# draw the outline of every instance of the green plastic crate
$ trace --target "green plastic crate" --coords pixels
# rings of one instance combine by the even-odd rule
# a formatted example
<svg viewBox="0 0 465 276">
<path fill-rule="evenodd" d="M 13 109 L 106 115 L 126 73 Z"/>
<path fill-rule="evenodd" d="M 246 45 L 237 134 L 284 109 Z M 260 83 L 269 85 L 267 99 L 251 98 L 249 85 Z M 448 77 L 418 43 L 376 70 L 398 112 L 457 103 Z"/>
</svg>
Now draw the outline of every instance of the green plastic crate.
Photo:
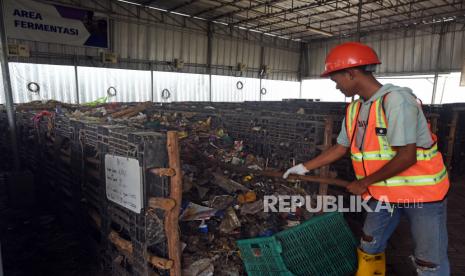
<svg viewBox="0 0 465 276">
<path fill-rule="evenodd" d="M 290 276 L 295 275 L 287 269 L 281 256 L 282 250 L 281 243 L 273 236 L 270 237 L 256 238 L 251 239 L 239 240 L 238 239 L 237 244 L 240 249 L 240 255 L 244 262 L 246 270 L 249 276 L 257 275 L 270 276 Z"/>
<path fill-rule="evenodd" d="M 357 258 L 356 254 L 357 242 L 341 214 L 337 212 L 317 216 L 295 227 L 280 232 L 271 237 L 265 238 L 257 238 L 237 241 L 247 273 L 251 276 L 258 275 L 321 275 L 328 276 L 332 275 L 336 276 L 349 275 L 355 272 L 357 265 Z M 260 248 L 260 254 L 254 254 L 253 248 Z"/>
</svg>

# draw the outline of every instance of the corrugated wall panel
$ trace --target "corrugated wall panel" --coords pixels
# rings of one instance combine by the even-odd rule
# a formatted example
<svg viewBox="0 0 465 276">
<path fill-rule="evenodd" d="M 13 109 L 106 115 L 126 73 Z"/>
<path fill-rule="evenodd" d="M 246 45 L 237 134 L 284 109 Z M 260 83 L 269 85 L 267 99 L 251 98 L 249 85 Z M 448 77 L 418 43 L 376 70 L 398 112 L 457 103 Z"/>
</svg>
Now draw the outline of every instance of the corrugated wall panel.
<svg viewBox="0 0 465 276">
<path fill-rule="evenodd" d="M 420 72 L 423 70 L 422 63 L 422 52 L 423 46 L 422 42 L 423 38 L 424 37 L 415 35 L 414 38 L 414 44 L 413 55 L 414 61 L 413 60 L 414 67 L 414 71 L 412 72 Z"/>
<path fill-rule="evenodd" d="M 127 41 L 128 43 L 128 54 L 127 58 L 130 59 L 137 59 L 137 56 L 138 58 L 140 52 L 138 46 L 138 42 L 139 42 L 138 38 L 141 36 L 145 36 L 147 34 L 143 33 L 139 33 L 138 27 L 140 27 L 136 24 L 129 24 L 128 27 Z M 140 53 L 144 56 L 145 56 L 145 53 Z"/>
<path fill-rule="evenodd" d="M 158 72 L 153 72 L 154 86 L 154 93 L 153 98 L 155 102 L 191 101 L 209 101 L 209 76 L 200 74 L 189 74 L 165 72 Z M 170 92 L 169 93 L 162 91 L 166 89 Z M 166 99 L 162 96 L 166 96 L 169 95 Z"/>
<path fill-rule="evenodd" d="M 235 40 L 235 45 L 233 60 L 233 65 L 236 66 L 238 62 L 245 63 L 250 63 L 244 56 L 244 50 L 245 46 L 244 41 Z"/>
<path fill-rule="evenodd" d="M 439 47 L 440 36 L 439 32 L 440 26 L 428 26 L 423 28 L 418 27 L 413 29 L 403 30 L 394 30 L 389 32 L 370 34 L 362 39 L 363 42 L 373 47 L 378 54 L 383 63 L 378 68 L 377 72 L 381 75 L 410 74 L 434 73 L 436 69 L 436 60 Z M 443 42 L 439 62 L 439 72 L 447 72 L 460 71 L 464 53 L 465 45 L 465 29 L 463 23 L 452 23 L 445 28 L 445 33 L 442 39 Z M 324 59 L 329 49 L 346 40 L 336 39 L 325 40 L 312 42 L 309 46 L 309 73 L 308 77 L 317 77 L 324 66 Z"/>
<path fill-rule="evenodd" d="M 23 63 L 10 63 L 11 77 L 15 102 L 19 103 L 32 101 L 53 99 L 65 102 L 76 103 L 75 76 L 74 66 L 42 65 Z M 91 102 L 108 96 L 108 89 L 113 86 L 116 91 L 116 97 L 110 97 L 109 102 L 135 102 L 148 101 L 152 99 L 150 80 L 150 71 L 87 67 L 78 67 L 78 84 L 80 93 L 79 98 L 81 103 Z M 163 72 L 153 71 L 153 100 L 157 102 L 188 101 L 210 101 L 209 76 L 205 74 L 193 74 L 170 72 Z M 260 100 L 260 79 L 253 78 L 226 76 L 212 76 L 212 101 L 226 101 L 231 102 L 254 101 Z M 261 100 L 268 101 L 299 97 L 299 82 L 264 79 L 261 86 L 266 89 L 266 94 L 261 96 Z M 27 92 L 27 85 L 31 81 L 39 84 L 41 93 L 37 95 Z M 170 97 L 165 99 L 161 96 L 164 89 L 168 90 Z M 237 89 L 237 81 L 243 82 L 243 89 Z M 0 93 L 0 103 L 4 103 L 3 93 Z"/>
<path fill-rule="evenodd" d="M 260 88 L 260 83 L 259 79 L 251 78 L 235 78 L 227 76 L 212 76 L 212 101 L 217 102 L 232 102 L 255 101 L 260 101 L 260 96 L 259 92 Z M 243 89 L 237 89 L 236 84 L 240 80 L 243 84 Z"/>
<path fill-rule="evenodd" d="M 261 101 L 280 101 L 283 99 L 292 99 L 299 98 L 300 90 L 300 82 L 287 81 L 267 80 L 262 80 L 262 87 L 266 89 L 266 94 L 261 96 Z"/>
<path fill-rule="evenodd" d="M 404 72 L 404 61 L 405 41 L 405 37 L 403 37 L 392 41 L 399 46 L 397 48 L 400 50 L 396 51 L 395 52 L 395 62 L 394 67 L 396 72 Z"/>
<path fill-rule="evenodd" d="M 270 48 L 266 47 L 265 50 L 264 60 L 264 64 L 267 65 L 270 71 L 269 77 L 273 79 L 284 80 L 297 80 L 298 72 L 299 68 L 299 59 L 300 53 L 293 51 L 287 51 L 282 49 Z"/>
<path fill-rule="evenodd" d="M 40 100 L 56 100 L 68 103 L 75 103 L 76 101 L 75 78 L 74 80 L 75 72 L 73 66 L 47 65 L 43 65 L 23 63 L 9 63 L 10 75 L 14 103 L 22 103 Z M 38 94 L 29 92 L 27 87 L 29 83 L 37 83 L 40 89 Z"/>
<path fill-rule="evenodd" d="M 465 59 L 465 51 L 463 47 L 465 47 L 465 32 L 456 32 L 455 34 L 454 49 L 454 59 L 452 60 L 452 64 L 451 64 L 453 68 L 460 67 L 461 67 Z"/>
<path fill-rule="evenodd" d="M 0 94 L 0 104 L 4 104 L 5 102 L 5 96 L 3 90 L 4 92 L 3 76 L 2 79 L 0 82 L 0 91 L 3 91 Z M 2 68 L 0 65 L 0 76 L 2 73 Z"/>
<path fill-rule="evenodd" d="M 260 65 L 260 46 L 259 44 L 244 40 L 239 40 L 235 38 L 230 38 L 216 37 L 213 38 L 212 61 L 213 68 L 211 74 L 235 76 L 240 75 L 240 72 L 237 72 L 236 67 L 238 63 L 243 63 L 247 65 L 247 70 L 242 75 L 246 77 L 258 77 L 257 71 L 258 72 Z"/>
<path fill-rule="evenodd" d="M 151 82 L 150 71 L 149 71 L 114 69 L 87 67 L 78 67 L 78 72 L 80 99 L 81 103 L 91 102 L 103 97 L 107 96 L 107 92 L 110 87 L 114 87 L 116 90 L 116 97 L 112 97 L 109 101 L 116 102 L 134 102 L 151 101 Z"/>
<path fill-rule="evenodd" d="M 462 47 L 465 45 L 463 41 L 464 31 L 461 32 L 455 24 L 450 27 L 451 32 L 445 34 L 443 39 L 443 43 L 442 45 L 443 49 L 441 54 L 440 65 L 441 68 L 446 68 L 450 70 L 450 68 L 460 68 L 463 60 L 462 57 L 464 50 Z"/>
<path fill-rule="evenodd" d="M 197 52 L 192 53 L 195 55 L 196 63 L 199 64 L 206 64 L 207 62 L 207 51 L 208 39 L 206 35 L 202 36 L 197 37 L 196 43 L 197 41 Z"/>
<path fill-rule="evenodd" d="M 414 67 L 413 60 L 414 62 L 414 38 L 412 37 L 405 37 L 405 39 L 403 53 L 404 58 L 403 63 L 403 70 L 407 71 L 408 72 L 412 72 Z"/>
<path fill-rule="evenodd" d="M 179 16 L 164 14 L 158 11 L 116 1 L 103 1 L 83 0 L 79 1 L 63 0 L 59 3 L 91 9 L 110 14 L 110 50 L 118 55 L 120 61 L 116 64 L 103 64 L 100 57 L 101 49 L 17 40 L 11 39 L 11 43 L 25 43 L 30 46 L 32 58 L 10 58 L 11 61 L 36 63 L 41 64 L 58 64 L 88 66 L 146 70 L 152 68 L 159 71 L 171 71 L 172 67 L 168 64 L 176 58 L 182 59 L 186 64 L 180 72 L 191 73 L 206 73 L 207 63 L 207 22 Z M 231 69 L 240 61 L 249 65 L 245 77 L 258 77 L 257 73 L 260 66 L 260 50 L 262 46 L 270 50 L 267 63 L 273 63 L 273 73 L 267 77 L 275 79 L 293 80 L 297 78 L 298 59 L 300 43 L 271 37 L 236 29 L 231 31 L 230 27 L 214 24 L 213 45 L 213 54 L 214 74 L 231 75 L 236 75 L 236 71 Z"/>
<path fill-rule="evenodd" d="M 175 58 L 174 49 L 174 38 L 175 32 L 170 30 L 165 30 L 164 51 L 165 52 L 164 61 L 171 61 Z"/>
</svg>

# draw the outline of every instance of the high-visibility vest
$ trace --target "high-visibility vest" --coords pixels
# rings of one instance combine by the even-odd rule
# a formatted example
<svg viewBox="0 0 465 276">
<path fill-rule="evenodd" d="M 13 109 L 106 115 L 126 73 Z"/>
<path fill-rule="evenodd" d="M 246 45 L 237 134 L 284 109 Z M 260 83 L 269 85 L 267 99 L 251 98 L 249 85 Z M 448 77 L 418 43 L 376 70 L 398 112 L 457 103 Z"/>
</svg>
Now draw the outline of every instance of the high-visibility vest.
<svg viewBox="0 0 465 276">
<path fill-rule="evenodd" d="M 442 156 L 437 147 L 437 137 L 430 132 L 434 143 L 430 149 L 417 147 L 416 151 L 417 159 L 416 163 L 401 173 L 395 176 L 380 182 L 374 183 L 368 187 L 368 192 L 364 194 L 364 198 L 371 196 L 379 200 L 383 200 L 394 203 L 404 203 L 431 202 L 443 200 L 447 193 L 449 188 L 449 180 L 446 168 L 444 164 Z M 396 151 L 391 147 L 387 139 L 388 122 L 383 107 L 383 102 L 386 95 L 372 102 L 370 107 L 367 124 L 360 148 L 356 147 L 355 138 L 357 132 L 358 116 L 362 102 L 360 100 L 354 101 L 347 107 L 346 114 L 346 129 L 349 141 L 351 141 L 351 157 L 353 166 L 357 179 L 361 179 L 376 172 L 389 162 L 396 155 Z"/>
</svg>

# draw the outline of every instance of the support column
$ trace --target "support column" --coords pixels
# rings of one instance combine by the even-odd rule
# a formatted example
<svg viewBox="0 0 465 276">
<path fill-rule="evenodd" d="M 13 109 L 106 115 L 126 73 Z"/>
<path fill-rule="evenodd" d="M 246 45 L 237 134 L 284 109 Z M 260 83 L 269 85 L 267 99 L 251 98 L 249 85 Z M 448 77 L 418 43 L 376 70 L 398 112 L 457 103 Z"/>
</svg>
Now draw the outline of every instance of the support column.
<svg viewBox="0 0 465 276">
<path fill-rule="evenodd" d="M 360 42 L 361 40 L 361 20 L 362 12 L 363 0 L 359 0 L 358 7 L 358 13 L 357 18 L 358 16 L 357 23 L 357 41 Z"/>
<path fill-rule="evenodd" d="M 309 75 L 308 71 L 309 65 L 308 67 L 309 62 L 308 57 L 308 44 L 306 43 L 301 43 L 300 55 L 299 60 L 299 64 L 298 79 L 300 83 L 299 90 L 299 97 L 301 100 L 302 96 L 302 82 L 304 78 L 305 77 Z"/>
<path fill-rule="evenodd" d="M 436 57 L 435 75 L 434 78 L 433 87 L 433 91 L 432 95 L 431 104 L 435 104 L 435 100 L 436 96 L 437 88 L 439 73 L 439 63 L 440 57 L 442 50 L 443 43 L 443 39 L 446 27 L 446 23 L 442 23 L 440 31 L 440 33 L 438 45 L 438 49 Z"/>
<path fill-rule="evenodd" d="M 13 100 L 11 84 L 10 75 L 8 64 L 8 47 L 6 31 L 4 23 L 4 12 L 3 0 L 0 0 L 0 13 L 1 17 L 0 24 L 0 37 L 1 59 L 2 75 L 4 87 L 5 99 L 5 104 L 6 108 L 9 127 L 10 137 L 10 145 L 12 150 L 14 166 L 15 170 L 19 171 L 20 167 L 20 163 L 19 156 L 16 133 L 16 128 L 15 113 L 13 104 Z"/>
<path fill-rule="evenodd" d="M 259 88 L 259 92 L 258 90 L 259 96 L 259 101 L 261 101 L 262 96 L 261 92 L 262 88 L 262 80 L 265 73 L 264 70 L 265 63 L 264 60 L 265 60 L 264 55 L 265 49 L 264 51 L 264 46 L 261 46 L 260 49 L 260 61 L 259 78 L 260 83 Z"/>
<path fill-rule="evenodd" d="M 208 22 L 207 38 L 207 72 L 209 76 L 209 101 L 212 102 L 212 56 L 213 30 L 213 26 L 212 22 Z"/>
<path fill-rule="evenodd" d="M 80 102 L 80 96 L 79 87 L 78 72 L 77 63 L 78 65 L 77 56 L 75 56 L 74 61 L 75 80 L 75 90 L 76 102 L 79 106 Z"/>
<path fill-rule="evenodd" d="M 150 65 L 150 72 L 151 76 L 150 74 L 151 80 L 151 98 L 150 96 L 151 102 L 154 102 L 154 75 L 153 66 L 153 62 L 150 62 L 149 67 Z"/>
</svg>

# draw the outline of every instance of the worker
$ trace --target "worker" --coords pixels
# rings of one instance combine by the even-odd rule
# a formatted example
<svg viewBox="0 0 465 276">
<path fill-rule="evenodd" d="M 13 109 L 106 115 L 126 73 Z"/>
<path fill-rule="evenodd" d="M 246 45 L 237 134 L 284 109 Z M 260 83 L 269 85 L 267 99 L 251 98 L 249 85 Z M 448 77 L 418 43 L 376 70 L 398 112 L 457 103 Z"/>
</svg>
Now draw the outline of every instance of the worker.
<svg viewBox="0 0 465 276">
<path fill-rule="evenodd" d="M 348 191 L 365 199 L 371 198 L 367 204 L 371 207 L 383 200 L 395 208 L 390 211 L 383 207 L 377 212 L 368 212 L 365 221 L 358 254 L 358 265 L 357 276 L 386 275 L 385 250 L 388 240 L 397 226 L 402 215 L 406 215 L 409 221 L 414 243 L 414 254 L 410 257 L 418 275 L 450 275 L 450 270 L 447 253 L 446 207 L 448 203 L 446 197 L 449 187 L 449 179 L 441 154 L 438 150 L 436 137 L 430 130 L 419 101 L 409 88 L 400 87 L 389 84 L 382 85 L 373 75 L 376 66 L 381 63 L 373 49 L 361 43 L 349 42 L 334 47 L 326 57 L 325 70 L 321 76 L 328 77 L 336 83 L 336 87 L 347 97 L 360 96 L 347 106 L 341 130 L 336 144 L 312 160 L 297 165 L 287 170 L 282 177 L 287 178 L 289 174 L 305 174 L 310 171 L 329 164 L 343 157 L 349 150 L 357 180 L 350 183 L 347 187 Z"/>
</svg>

